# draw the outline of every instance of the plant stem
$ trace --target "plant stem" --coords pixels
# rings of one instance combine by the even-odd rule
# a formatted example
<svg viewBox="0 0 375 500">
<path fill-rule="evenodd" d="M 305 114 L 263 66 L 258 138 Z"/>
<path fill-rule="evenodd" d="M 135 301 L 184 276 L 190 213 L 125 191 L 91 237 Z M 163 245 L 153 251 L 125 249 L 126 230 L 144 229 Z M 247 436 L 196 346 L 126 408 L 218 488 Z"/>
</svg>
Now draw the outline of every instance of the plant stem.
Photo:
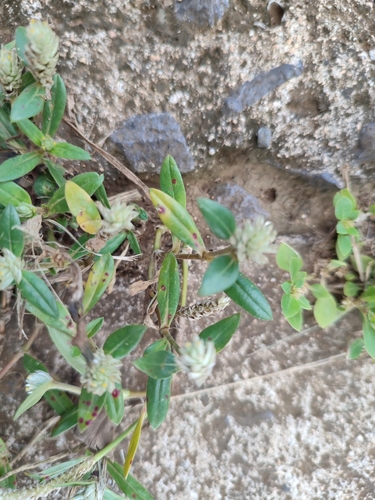
<svg viewBox="0 0 375 500">
<path fill-rule="evenodd" d="M 81 388 L 79 387 L 57 381 L 54 380 L 53 384 L 51 388 L 51 389 L 55 389 L 70 393 L 72 394 L 79 395 L 81 394 Z M 123 389 L 123 395 L 124 399 L 137 398 L 142 398 L 146 396 L 146 395 L 145 391 L 131 391 L 127 389 Z"/>
<path fill-rule="evenodd" d="M 187 260 L 183 260 L 182 263 L 182 285 L 181 290 L 180 307 L 185 307 L 186 305 L 187 298 L 188 280 L 188 271 L 189 261 Z"/>
<path fill-rule="evenodd" d="M 197 254 L 179 254 L 175 255 L 176 259 L 187 260 L 205 260 L 209 261 L 214 259 L 215 257 L 223 255 L 232 255 L 233 253 L 233 246 L 229 246 L 219 250 L 203 252 L 202 256 L 201 256 Z"/>
<path fill-rule="evenodd" d="M 101 450 L 93 457 L 94 463 L 96 463 L 100 460 L 111 451 L 120 444 L 120 442 L 132 432 L 135 428 L 138 422 L 138 418 L 137 420 L 133 421 L 131 425 L 126 428 L 117 438 L 106 446 Z"/>
</svg>

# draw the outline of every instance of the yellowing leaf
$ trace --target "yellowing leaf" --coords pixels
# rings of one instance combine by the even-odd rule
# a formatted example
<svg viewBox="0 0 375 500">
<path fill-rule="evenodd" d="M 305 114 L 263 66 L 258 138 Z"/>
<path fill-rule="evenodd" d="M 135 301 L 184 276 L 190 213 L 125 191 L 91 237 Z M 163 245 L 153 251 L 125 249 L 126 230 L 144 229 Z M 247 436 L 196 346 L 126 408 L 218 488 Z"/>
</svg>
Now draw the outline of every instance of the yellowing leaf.
<svg viewBox="0 0 375 500">
<path fill-rule="evenodd" d="M 143 422 L 146 415 L 146 405 L 144 405 L 139 418 L 135 429 L 129 444 L 129 446 L 124 465 L 124 477 L 126 481 L 130 470 L 140 439 Z"/>
<path fill-rule="evenodd" d="M 65 185 L 65 197 L 70 211 L 76 218 L 77 222 L 82 229 L 89 234 L 96 234 L 101 227 L 102 223 L 99 212 L 94 202 L 86 192 L 82 188 L 72 181 L 67 181 Z"/>
</svg>

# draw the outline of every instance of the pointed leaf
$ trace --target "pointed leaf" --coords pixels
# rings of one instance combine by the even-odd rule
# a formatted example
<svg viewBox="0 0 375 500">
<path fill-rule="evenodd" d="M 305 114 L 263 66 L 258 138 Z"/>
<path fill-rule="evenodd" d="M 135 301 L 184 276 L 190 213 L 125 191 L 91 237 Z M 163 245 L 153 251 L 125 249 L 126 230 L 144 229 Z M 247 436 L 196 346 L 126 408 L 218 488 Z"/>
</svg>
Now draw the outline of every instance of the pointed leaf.
<svg viewBox="0 0 375 500">
<path fill-rule="evenodd" d="M 133 364 L 141 371 L 145 373 L 149 376 L 156 379 L 165 379 L 178 372 L 179 368 L 176 363 L 175 356 L 171 352 L 167 351 L 157 351 L 145 355 L 141 358 L 135 360 Z"/>
<path fill-rule="evenodd" d="M 54 381 L 47 381 L 36 388 L 23 402 L 18 408 L 14 416 L 14 420 L 18 419 L 23 413 L 40 401 L 43 396 L 49 389 Z"/>
<path fill-rule="evenodd" d="M 276 260 L 277 264 L 281 269 L 286 271 L 290 273 L 292 268 L 292 259 L 297 259 L 297 262 L 300 262 L 299 270 L 302 266 L 302 260 L 298 253 L 292 248 L 288 245 L 284 243 L 281 243 L 277 252 L 276 256 Z M 293 267 L 295 264 L 293 261 Z"/>
<path fill-rule="evenodd" d="M 172 156 L 168 155 L 163 161 L 160 173 L 160 187 L 163 192 L 167 194 L 178 202 L 182 206 L 186 209 L 186 194 L 184 185 L 182 177 L 177 165 L 175 161 Z"/>
<path fill-rule="evenodd" d="M 139 325 L 135 324 L 133 325 L 128 325 L 121 328 L 112 333 L 106 340 L 103 346 L 104 354 L 109 354 L 117 359 L 121 359 L 134 350 L 141 340 L 148 327 L 144 325 Z"/>
<path fill-rule="evenodd" d="M 158 428 L 164 421 L 168 412 L 171 393 L 171 387 L 172 377 L 157 380 L 153 378 L 149 377 L 147 383 L 146 393 L 147 409 L 147 413 L 150 424 L 154 429 Z"/>
<path fill-rule="evenodd" d="M 44 135 L 34 123 L 28 119 L 25 119 L 17 121 L 17 125 L 20 129 L 35 145 L 40 146 L 42 145 L 42 142 L 44 138 Z"/>
<path fill-rule="evenodd" d="M 44 313 L 50 316 L 54 316 L 58 317 L 59 313 L 55 299 L 52 293 L 44 281 L 34 273 L 30 271 L 22 270 L 22 279 L 18 286 L 22 296 L 26 300 Z"/>
<path fill-rule="evenodd" d="M 322 298 L 317 299 L 314 308 L 314 316 L 319 326 L 324 329 L 332 324 L 342 316 L 343 312 L 338 309 L 336 301 L 333 296 L 329 294 L 329 296 Z"/>
<path fill-rule="evenodd" d="M 28 60 L 25 53 L 28 42 L 27 34 L 26 29 L 25 27 L 18 27 L 15 32 L 15 39 L 18 56 L 19 56 L 24 65 L 27 65 L 28 61 Z"/>
<path fill-rule="evenodd" d="M 0 203 L 5 206 L 10 204 L 16 207 L 23 203 L 32 204 L 31 199 L 28 193 L 22 187 L 17 184 L 13 182 L 4 182 L 0 184 Z"/>
<path fill-rule="evenodd" d="M 126 480 L 124 478 L 123 469 L 121 465 L 115 462 L 108 460 L 107 465 L 107 470 L 110 475 L 114 480 L 119 488 L 129 499 L 142 500 L 155 500 L 148 491 L 130 474 L 128 476 Z"/>
<path fill-rule="evenodd" d="M 6 480 L 1 480 L 1 476 L 3 476 L 12 470 L 12 469 L 9 463 L 8 456 L 10 455 L 4 442 L 0 437 L 0 488 L 11 488 L 11 489 L 15 488 L 16 480 L 16 476 L 14 475 L 9 476 Z"/>
<path fill-rule="evenodd" d="M 111 208 L 110 205 L 105 188 L 103 184 L 101 184 L 97 189 L 94 194 L 94 195 L 98 201 L 100 201 L 105 207 L 110 209 Z"/>
<path fill-rule="evenodd" d="M 104 405 L 106 397 L 106 393 L 100 396 L 93 394 L 89 393 L 86 389 L 82 387 L 81 393 L 78 406 L 78 422 L 79 430 L 82 432 L 88 428 L 97 417 Z"/>
<path fill-rule="evenodd" d="M 78 405 L 74 405 L 68 410 L 63 414 L 62 414 L 60 419 L 54 427 L 51 432 L 51 437 L 55 437 L 60 434 L 68 430 L 77 425 L 78 421 Z"/>
<path fill-rule="evenodd" d="M 113 254 L 125 240 L 128 234 L 124 233 L 120 233 L 107 241 L 105 245 L 96 253 L 101 254 L 94 257 L 94 261 L 98 260 L 100 257 L 100 255 L 103 255 L 107 253 Z"/>
<path fill-rule="evenodd" d="M 173 320 L 178 307 L 180 292 L 180 281 L 177 261 L 175 257 L 172 253 L 168 253 L 163 262 L 160 272 L 158 283 L 158 296 L 157 294 L 161 323 L 161 328 L 169 326 Z"/>
<path fill-rule="evenodd" d="M 55 144 L 55 146 L 48 152 L 53 156 L 64 159 L 81 160 L 89 160 L 92 158 L 88 152 L 81 148 L 65 142 L 61 142 Z"/>
<path fill-rule="evenodd" d="M 86 232 L 90 234 L 96 234 L 101 227 L 102 221 L 98 210 L 94 202 L 86 192 L 75 183 L 71 181 L 67 181 L 65 185 L 65 197 L 71 213 L 75 216 L 80 227 Z"/>
<path fill-rule="evenodd" d="M 227 255 L 223 255 L 216 258 L 211 262 L 205 274 L 204 275 L 202 284 L 198 292 L 198 296 L 203 296 L 215 294 L 227 289 L 235 283 L 239 275 L 239 262 L 231 256 Z"/>
<path fill-rule="evenodd" d="M 295 315 L 288 318 L 287 319 L 288 323 L 296 330 L 301 332 L 303 321 L 302 309 L 300 309 Z"/>
<path fill-rule="evenodd" d="M 41 86 L 41 84 L 37 82 L 25 88 L 22 92 L 15 100 L 12 105 L 11 114 L 10 116 L 11 122 L 17 122 L 24 119 L 33 117 L 42 111 L 44 102 L 45 88 Z"/>
<path fill-rule="evenodd" d="M 101 317 L 93 320 L 88 323 L 86 327 L 86 330 L 88 338 L 91 338 L 95 336 L 101 329 L 104 323 L 104 319 L 105 318 Z"/>
<path fill-rule="evenodd" d="M 127 237 L 131 249 L 135 255 L 140 255 L 142 252 L 137 239 L 135 235 L 132 231 L 127 231 Z"/>
<path fill-rule="evenodd" d="M 351 342 L 348 349 L 347 355 L 347 359 L 352 360 L 357 359 L 361 354 L 363 350 L 364 346 L 364 339 L 362 338 L 358 338 Z"/>
<path fill-rule="evenodd" d="M 263 320 L 272 320 L 272 312 L 269 303 L 260 290 L 250 280 L 240 273 L 240 274 L 235 283 L 229 288 L 225 292 L 232 300 L 245 310 L 257 318 Z"/>
<path fill-rule="evenodd" d="M 168 195 L 157 189 L 150 189 L 150 198 L 157 211 L 160 218 L 164 225 L 170 230 L 172 234 L 192 248 L 200 255 L 206 250 L 201 236 L 192 218 L 185 208 L 181 206 L 178 202 Z"/>
<path fill-rule="evenodd" d="M 363 333 L 364 345 L 367 352 L 372 358 L 375 358 L 375 330 L 373 326 L 371 324 L 367 317 L 363 317 Z"/>
<path fill-rule="evenodd" d="M 116 388 L 118 389 L 118 395 L 114 396 L 108 392 L 106 393 L 105 408 L 107 414 L 111 421 L 117 425 L 121 424 L 124 414 L 124 400 L 122 388 L 120 384 L 116 384 Z"/>
<path fill-rule="evenodd" d="M 4 141 L 4 142 L 8 139 L 17 135 L 18 131 L 14 125 L 10 122 L 10 118 L 9 116 L 3 108 L 0 108 L 0 141 Z"/>
<path fill-rule="evenodd" d="M 231 211 L 217 202 L 206 198 L 198 198 L 197 201 L 198 206 L 206 222 L 213 233 L 219 238 L 227 241 L 235 231 L 236 227 L 235 219 Z"/>
<path fill-rule="evenodd" d="M 336 244 L 336 253 L 339 259 L 341 260 L 345 260 L 349 257 L 352 252 L 352 245 L 351 240 L 349 235 L 346 235 L 338 234 Z"/>
<path fill-rule="evenodd" d="M 146 405 L 143 407 L 135 429 L 131 438 L 124 465 L 124 479 L 126 480 L 129 474 L 131 466 L 133 462 L 140 440 L 143 423 L 146 413 Z"/>
<path fill-rule="evenodd" d="M 46 101 L 45 102 L 43 110 L 43 119 L 42 130 L 44 134 L 53 137 L 57 131 L 64 115 L 67 97 L 66 96 L 66 90 L 65 85 L 60 75 L 56 74 L 54 77 L 54 83 L 51 89 L 51 99 Z"/>
<path fill-rule="evenodd" d="M 66 180 L 64 177 L 65 170 L 62 166 L 55 163 L 48 159 L 44 159 L 44 162 L 47 167 L 49 173 L 55 182 L 59 187 L 64 186 Z"/>
<path fill-rule="evenodd" d="M 84 315 L 92 309 L 102 296 L 113 277 L 114 273 L 114 263 L 113 258 L 109 253 L 101 257 L 93 266 L 88 278 L 85 289 L 82 303 Z"/>
<path fill-rule="evenodd" d="M 240 322 L 241 315 L 240 313 L 236 313 L 208 327 L 202 331 L 199 335 L 200 338 L 214 342 L 215 346 L 217 352 L 221 351 L 228 343 L 231 339 L 238 327 Z"/>
<path fill-rule="evenodd" d="M 32 171 L 36 166 L 40 163 L 43 156 L 40 152 L 35 151 L 33 152 L 24 154 L 13 157 L 0 164 L 0 182 L 5 182 L 20 178 Z"/>
<path fill-rule="evenodd" d="M 294 296 L 290 295 L 283 295 L 281 303 L 283 315 L 287 320 L 291 317 L 297 314 L 301 310 L 301 306 L 297 299 Z"/>
<path fill-rule="evenodd" d="M 20 257 L 22 255 L 24 246 L 24 239 L 23 232 L 16 227 L 21 227 L 21 223 L 19 217 L 15 208 L 13 205 L 8 205 L 2 213 L 0 217 L 0 250 L 5 248 L 11 251 L 16 257 Z"/>
</svg>

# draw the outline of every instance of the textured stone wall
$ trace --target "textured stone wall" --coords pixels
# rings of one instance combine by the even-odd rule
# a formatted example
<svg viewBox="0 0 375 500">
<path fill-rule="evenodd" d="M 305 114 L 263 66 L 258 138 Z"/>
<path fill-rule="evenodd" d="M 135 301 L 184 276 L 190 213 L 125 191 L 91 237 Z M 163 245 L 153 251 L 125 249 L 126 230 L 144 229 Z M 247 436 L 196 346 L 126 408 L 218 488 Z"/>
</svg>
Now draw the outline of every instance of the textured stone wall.
<svg viewBox="0 0 375 500">
<path fill-rule="evenodd" d="M 74 98 L 77 114 L 85 129 L 97 140 L 105 138 L 124 121 L 140 114 L 170 113 L 186 139 L 188 159 L 190 149 L 196 168 L 214 164 L 215 160 L 236 150 L 246 151 L 252 160 L 258 156 L 274 165 L 306 172 L 338 175 L 339 167 L 351 160 L 352 172 L 360 173 L 371 167 L 374 155 L 359 150 L 359 135 L 362 127 L 374 121 L 375 43 L 374 3 L 368 0 L 286 0 L 279 4 L 262 0 L 133 0 L 5 0 L 3 5 L 1 42 L 7 42 L 16 25 L 25 24 L 32 17 L 50 20 L 61 39 L 60 70 Z M 263 150 L 257 148 L 256 134 L 261 126 L 273 133 Z M 372 135 L 369 141 L 369 150 L 374 149 Z"/>
</svg>

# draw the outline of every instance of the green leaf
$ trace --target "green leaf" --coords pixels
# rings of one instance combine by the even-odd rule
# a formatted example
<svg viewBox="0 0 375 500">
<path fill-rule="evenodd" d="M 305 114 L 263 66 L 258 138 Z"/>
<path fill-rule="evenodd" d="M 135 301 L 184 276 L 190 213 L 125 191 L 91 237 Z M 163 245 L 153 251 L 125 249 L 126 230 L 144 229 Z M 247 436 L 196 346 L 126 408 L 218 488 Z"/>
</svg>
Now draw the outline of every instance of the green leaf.
<svg viewBox="0 0 375 500">
<path fill-rule="evenodd" d="M 16 156 L 7 160 L 0 165 L 0 182 L 5 182 L 20 178 L 24 176 L 30 172 L 41 162 L 43 155 L 36 151 L 24 154 Z"/>
<path fill-rule="evenodd" d="M 15 208 L 13 205 L 8 205 L 2 213 L 0 217 L 0 250 L 5 248 L 11 251 L 16 257 L 20 257 L 22 255 L 24 246 L 24 239 L 23 232 L 16 227 L 21 227 L 21 223 L 19 217 Z"/>
<path fill-rule="evenodd" d="M 276 256 L 276 260 L 277 264 L 281 269 L 291 273 L 292 268 L 299 267 L 298 271 L 302 267 L 303 263 L 302 259 L 299 255 L 295 250 L 285 243 L 281 243 L 277 252 Z M 295 264 L 298 262 L 299 266 Z M 297 259 L 295 260 L 292 259 Z"/>
<path fill-rule="evenodd" d="M 329 292 L 323 285 L 319 284 L 313 284 L 309 286 L 310 291 L 311 291 L 315 298 L 320 299 L 331 297 Z"/>
<path fill-rule="evenodd" d="M 88 338 L 92 338 L 93 337 L 100 331 L 104 323 L 104 319 L 105 318 L 101 317 L 93 320 L 88 323 L 86 327 L 86 330 Z"/>
<path fill-rule="evenodd" d="M 1 477 L 11 471 L 12 469 L 9 463 L 8 456 L 10 455 L 4 442 L 0 437 L 0 487 L 5 489 L 9 488 L 14 489 L 16 482 L 16 476 L 14 475 L 9 476 L 6 480 L 1 480 Z"/>
<path fill-rule="evenodd" d="M 349 235 L 346 235 L 338 234 L 336 244 L 336 253 L 340 261 L 341 260 L 345 260 L 349 257 L 352 252 L 352 245 L 351 240 Z"/>
<path fill-rule="evenodd" d="M 180 294 L 180 281 L 177 261 L 175 257 L 172 253 L 168 253 L 165 258 L 161 267 L 158 283 L 158 292 L 157 296 L 158 302 L 158 306 L 160 314 L 161 328 L 169 326 L 173 320 L 178 306 Z"/>
<path fill-rule="evenodd" d="M 302 327 L 303 322 L 303 318 L 302 311 L 301 308 L 295 315 L 288 318 L 287 319 L 288 322 L 295 330 L 300 331 Z"/>
<path fill-rule="evenodd" d="M 231 211 L 217 202 L 206 198 L 197 198 L 197 204 L 206 222 L 213 233 L 219 238 L 227 241 L 235 231 L 236 227 L 235 219 Z"/>
<path fill-rule="evenodd" d="M 44 383 L 37 387 L 23 402 L 18 408 L 14 416 L 14 420 L 18 419 L 23 413 L 40 401 L 43 396 L 50 388 L 53 383 L 52 380 Z"/>
<path fill-rule="evenodd" d="M 104 245 L 97 254 L 101 254 L 94 257 L 94 261 L 98 260 L 100 257 L 100 255 L 105 255 L 103 254 L 109 253 L 111 254 L 116 251 L 119 246 L 123 243 L 127 236 L 127 234 L 125 233 L 120 233 L 107 241 L 105 245 Z"/>
<path fill-rule="evenodd" d="M 82 304 L 84 314 L 86 314 L 92 309 L 102 296 L 113 277 L 114 273 L 114 264 L 113 257 L 109 254 L 107 254 L 102 256 L 99 260 L 94 263 L 88 278 L 85 289 Z"/>
<path fill-rule="evenodd" d="M 355 297 L 361 289 L 361 287 L 355 283 L 349 281 L 345 283 L 344 288 L 344 295 L 348 297 Z"/>
<path fill-rule="evenodd" d="M 78 405 L 74 405 L 62 415 L 60 419 L 54 427 L 51 432 L 51 437 L 55 437 L 60 434 L 68 430 L 77 425 L 78 421 Z"/>
<path fill-rule="evenodd" d="M 128 325 L 121 328 L 112 333 L 106 340 L 103 346 L 104 354 L 109 354 L 117 359 L 121 359 L 130 353 L 138 345 L 147 329 L 147 326 L 134 324 L 132 325 Z"/>
<path fill-rule="evenodd" d="M 90 234 L 95 234 L 100 230 L 102 223 L 100 215 L 95 203 L 85 191 L 75 183 L 71 181 L 67 181 L 65 184 L 65 198 L 71 212 L 76 218 L 78 224 L 84 231 Z"/>
<path fill-rule="evenodd" d="M 240 313 L 236 313 L 204 329 L 199 335 L 200 338 L 214 342 L 215 346 L 217 352 L 221 351 L 228 343 L 231 339 L 238 327 L 240 322 L 241 315 Z"/>
<path fill-rule="evenodd" d="M 53 179 L 59 187 L 64 186 L 66 180 L 64 177 L 65 170 L 62 166 L 55 163 L 48 159 L 44 159 L 44 162 L 47 167 L 49 173 Z"/>
<path fill-rule="evenodd" d="M 364 345 L 367 352 L 372 358 L 375 358 L 375 330 L 374 328 L 369 321 L 367 317 L 363 317 L 363 333 Z"/>
<path fill-rule="evenodd" d="M 60 75 L 56 74 L 54 77 L 54 83 L 51 89 L 51 99 L 44 102 L 43 115 L 42 130 L 44 134 L 53 137 L 57 131 L 64 115 L 67 97 L 66 96 L 66 90 L 65 85 Z"/>
<path fill-rule="evenodd" d="M 223 255 L 216 258 L 211 262 L 205 274 L 204 275 L 202 284 L 198 292 L 199 296 L 211 295 L 227 289 L 235 283 L 239 275 L 239 266 L 238 261 L 231 256 L 227 255 Z"/>
<path fill-rule="evenodd" d="M 175 161 L 172 156 L 168 155 L 163 161 L 160 173 L 160 187 L 163 192 L 167 194 L 178 202 L 182 207 L 186 208 L 186 194 L 183 180 L 181 174 Z"/>
<path fill-rule="evenodd" d="M 281 303 L 282 311 L 284 316 L 287 320 L 291 317 L 297 314 L 301 310 L 301 306 L 297 299 L 294 296 L 290 295 L 283 295 Z"/>
<path fill-rule="evenodd" d="M 124 498 L 125 497 L 121 496 L 114 492 L 106 488 L 103 495 L 103 500 L 123 500 Z"/>
<path fill-rule="evenodd" d="M 300 274 L 299 272 L 303 264 L 302 259 L 299 257 L 295 257 L 293 256 L 290 260 L 290 273 L 292 282 L 296 280 L 298 275 Z"/>
<path fill-rule="evenodd" d="M 48 331 L 51 339 L 60 353 L 64 357 L 68 364 L 74 368 L 78 372 L 82 375 L 86 372 L 87 364 L 85 358 L 81 354 L 77 356 L 73 356 L 73 351 L 71 343 L 72 336 L 62 332 L 61 331 L 50 326 L 47 326 Z"/>
<path fill-rule="evenodd" d="M 22 91 L 29 86 L 35 83 L 36 83 L 36 81 L 34 77 L 30 71 L 27 71 L 22 75 L 21 80 L 21 85 L 20 90 Z"/>
<path fill-rule="evenodd" d="M 164 337 L 163 337 L 154 342 L 147 347 L 144 352 L 144 355 L 148 354 L 152 352 L 156 352 L 161 350 L 165 350 L 168 348 L 169 344 L 168 340 Z"/>
<path fill-rule="evenodd" d="M 132 231 L 127 231 L 127 237 L 131 249 L 135 255 L 140 255 L 142 252 L 137 239 L 135 235 Z"/>
<path fill-rule="evenodd" d="M 17 125 L 22 132 L 37 146 L 41 146 L 44 138 L 44 135 L 34 123 L 28 119 L 25 119 L 17 121 Z"/>
<path fill-rule="evenodd" d="M 33 117 L 42 111 L 44 102 L 45 88 L 41 86 L 41 84 L 37 82 L 25 88 L 19 96 L 13 101 L 10 117 L 12 123 L 17 122 L 24 119 Z"/>
<path fill-rule="evenodd" d="M 98 201 L 100 201 L 105 207 L 110 209 L 111 208 L 110 205 L 105 188 L 103 184 L 101 184 L 95 192 L 94 195 Z"/>
<path fill-rule="evenodd" d="M 283 283 L 282 282 L 281 287 L 282 289 L 286 295 L 290 295 L 292 291 L 292 285 L 290 281 L 287 281 Z"/>
<path fill-rule="evenodd" d="M 364 346 L 364 342 L 363 338 L 358 338 L 356 339 L 350 343 L 347 354 L 347 359 L 352 360 L 357 359 L 361 354 L 363 350 Z"/>
<path fill-rule="evenodd" d="M 6 206 L 9 204 L 16 207 L 23 203 L 32 204 L 31 199 L 28 193 L 22 187 L 17 184 L 13 182 L 5 182 L 0 184 L 0 203 Z"/>
<path fill-rule="evenodd" d="M 60 303 L 57 304 L 59 312 L 59 316 L 57 317 L 48 315 L 42 312 L 36 307 L 32 304 L 26 301 L 26 308 L 30 313 L 36 317 L 47 326 L 54 328 L 58 332 L 68 335 L 70 338 L 69 342 L 71 341 L 71 337 L 75 334 L 72 321 L 66 308 Z"/>
<path fill-rule="evenodd" d="M 30 271 L 22 270 L 22 279 L 18 286 L 22 296 L 26 300 L 44 313 L 50 316 L 59 316 L 59 312 L 57 306 L 55 298 L 49 288 L 43 280 L 34 273 Z"/>
<path fill-rule="evenodd" d="M 91 160 L 91 157 L 89 153 L 83 149 L 79 147 L 72 145 L 68 143 L 61 142 L 55 144 L 55 146 L 48 152 L 53 156 L 64 159 L 81 160 Z"/>
<path fill-rule="evenodd" d="M 192 218 L 185 208 L 181 206 L 178 202 L 168 195 L 157 189 L 150 189 L 149 191 L 151 200 L 157 211 L 160 218 L 163 223 L 171 232 L 175 236 L 193 249 L 201 256 L 206 249 L 201 236 Z"/>
<path fill-rule="evenodd" d="M 302 308 L 306 310 L 312 310 L 312 308 L 309 302 L 306 297 L 302 296 L 298 296 L 297 299 Z"/>
<path fill-rule="evenodd" d="M 100 396 L 90 393 L 82 386 L 78 407 L 78 426 L 80 431 L 82 432 L 88 428 L 97 417 L 104 405 L 106 397 L 106 393 Z"/>
<path fill-rule="evenodd" d="M 51 197 L 56 190 L 56 185 L 54 181 L 47 175 L 43 173 L 39 175 L 38 175 L 34 183 L 33 188 L 34 191 L 37 196 L 42 198 L 45 197 Z"/>
<path fill-rule="evenodd" d="M 15 136 L 19 133 L 18 132 L 15 126 L 10 122 L 10 118 L 9 116 L 4 109 L 0 107 L 0 141 L 5 141 L 10 138 Z"/>
<path fill-rule="evenodd" d="M 32 478 L 38 479 L 45 478 L 52 479 L 66 472 L 86 460 L 87 456 L 83 455 L 81 457 L 66 461 L 53 466 L 48 468 L 41 471 L 37 474 L 29 474 Z"/>
<path fill-rule="evenodd" d="M 318 298 L 315 304 L 314 309 L 314 316 L 319 326 L 324 329 L 332 324 L 342 316 L 343 312 L 338 309 L 336 301 L 330 293 L 327 297 L 322 298 Z"/>
<path fill-rule="evenodd" d="M 89 251 L 85 249 L 85 244 L 94 236 L 87 233 L 85 233 L 77 240 L 78 242 L 74 243 L 69 250 L 69 255 L 75 260 L 81 259 L 90 253 Z"/>
<path fill-rule="evenodd" d="M 145 373 L 149 376 L 156 379 L 164 379 L 169 377 L 175 373 L 179 372 L 179 369 L 176 363 L 175 356 L 171 352 L 167 351 L 157 351 L 145 355 L 141 358 L 135 360 L 133 364 L 141 371 Z"/>
<path fill-rule="evenodd" d="M 110 475 L 114 480 L 119 488 L 129 499 L 144 500 L 155 500 L 148 491 L 130 474 L 128 476 L 126 480 L 125 480 L 122 466 L 115 462 L 111 462 L 109 459 L 107 462 L 107 470 Z"/>
<path fill-rule="evenodd" d="M 79 174 L 70 180 L 75 183 L 79 186 L 91 196 L 98 188 L 102 184 L 104 177 L 99 175 L 95 172 L 91 172 L 87 173 Z M 69 211 L 69 208 L 66 202 L 65 197 L 65 189 L 64 185 L 57 190 L 49 202 L 47 206 L 50 214 L 57 213 L 64 213 Z"/>
<path fill-rule="evenodd" d="M 119 425 L 123 419 L 124 413 L 124 400 L 122 388 L 120 384 L 116 384 L 116 388 L 119 390 L 119 394 L 115 397 L 108 392 L 106 393 L 105 408 L 107 414 L 110 419 L 114 424 Z"/>
<path fill-rule="evenodd" d="M 272 312 L 269 303 L 260 290 L 250 280 L 240 273 L 240 274 L 235 283 L 229 288 L 225 292 L 233 301 L 245 310 L 257 318 L 263 320 L 272 320 Z"/>
<path fill-rule="evenodd" d="M 143 423 L 146 413 L 146 406 L 145 404 L 143 408 L 142 408 L 140 417 L 139 417 L 131 438 L 126 456 L 123 470 L 124 472 L 124 479 L 126 480 L 129 474 L 130 469 L 134 459 L 140 440 Z"/>
<path fill-rule="evenodd" d="M 148 420 L 152 428 L 156 429 L 162 424 L 165 419 L 168 412 L 171 393 L 171 387 L 172 377 L 157 380 L 153 378 L 149 377 L 147 383 L 146 393 L 147 409 Z"/>
<path fill-rule="evenodd" d="M 27 66 L 28 62 L 28 60 L 25 53 L 28 42 L 27 34 L 26 29 L 25 27 L 18 27 L 15 32 L 15 39 L 17 51 L 19 57 L 25 66 Z"/>
<path fill-rule="evenodd" d="M 352 200 L 344 196 L 340 196 L 337 201 L 335 205 L 335 217 L 339 220 L 343 220 L 348 218 L 348 217 L 355 208 L 355 205 L 353 206 Z"/>
</svg>

